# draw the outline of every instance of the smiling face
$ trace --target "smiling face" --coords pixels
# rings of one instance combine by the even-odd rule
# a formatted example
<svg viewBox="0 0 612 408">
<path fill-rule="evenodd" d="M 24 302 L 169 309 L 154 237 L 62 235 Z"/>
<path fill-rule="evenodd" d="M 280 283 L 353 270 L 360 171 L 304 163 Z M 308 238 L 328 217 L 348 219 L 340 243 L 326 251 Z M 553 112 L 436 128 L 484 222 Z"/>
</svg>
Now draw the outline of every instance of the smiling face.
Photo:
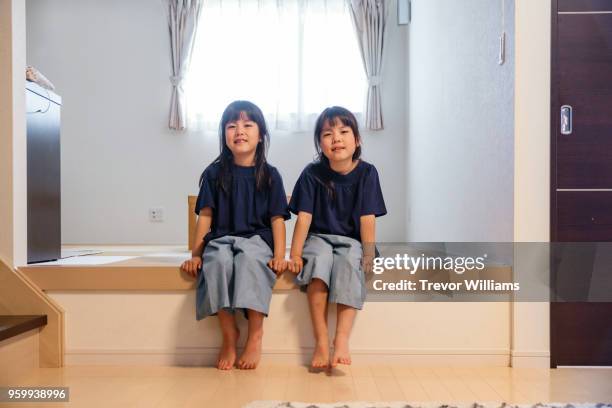
<svg viewBox="0 0 612 408">
<path fill-rule="evenodd" d="M 239 118 L 233 121 L 227 122 L 224 129 L 225 137 L 225 143 L 235 157 L 244 157 L 252 155 L 254 157 L 258 144 L 260 141 L 260 129 L 256 122 L 250 119 L 245 112 L 241 112 Z"/>
<path fill-rule="evenodd" d="M 337 162 L 352 161 L 355 152 L 359 144 L 351 127 L 342 123 L 337 117 L 332 121 L 328 120 L 323 126 L 319 138 L 319 142 L 321 151 L 330 162 Z"/>
</svg>

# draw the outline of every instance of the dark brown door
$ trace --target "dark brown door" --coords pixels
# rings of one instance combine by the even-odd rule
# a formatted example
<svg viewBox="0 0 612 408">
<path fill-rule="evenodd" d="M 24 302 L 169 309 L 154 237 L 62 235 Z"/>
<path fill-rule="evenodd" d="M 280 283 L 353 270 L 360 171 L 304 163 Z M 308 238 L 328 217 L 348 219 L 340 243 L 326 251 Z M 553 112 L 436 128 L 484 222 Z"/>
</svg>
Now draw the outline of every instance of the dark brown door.
<svg viewBox="0 0 612 408">
<path fill-rule="evenodd" d="M 553 0 L 552 17 L 551 140 L 551 242 L 612 242 L 612 0 Z M 551 304 L 551 366 L 566 365 L 612 365 L 612 303 L 580 301 L 572 302 L 553 302 Z M 587 286 L 591 278 L 591 264 L 581 261 L 574 272 L 579 278 L 574 282 L 575 287 Z M 586 248 L 581 255 L 588 257 L 593 248 Z M 553 288 L 555 283 L 555 266 L 553 261 Z"/>
</svg>

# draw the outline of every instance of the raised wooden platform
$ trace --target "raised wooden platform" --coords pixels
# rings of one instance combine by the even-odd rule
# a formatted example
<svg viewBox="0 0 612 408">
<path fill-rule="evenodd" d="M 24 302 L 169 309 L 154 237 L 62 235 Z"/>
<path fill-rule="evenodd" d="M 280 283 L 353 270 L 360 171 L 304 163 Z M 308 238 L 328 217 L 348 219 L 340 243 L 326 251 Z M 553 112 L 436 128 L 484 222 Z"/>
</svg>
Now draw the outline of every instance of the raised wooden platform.
<svg viewBox="0 0 612 408">
<path fill-rule="evenodd" d="M 181 263 L 190 257 L 190 253 L 180 247 L 148 247 L 144 246 L 108 247 L 70 247 L 74 249 L 89 249 L 102 252 L 94 255 L 87 255 L 68 258 L 58 261 L 23 266 L 18 268 L 41 289 L 45 291 L 84 290 L 140 290 L 144 291 L 159 290 L 191 290 L 195 288 L 195 279 L 179 270 Z M 278 279 L 274 291 L 290 290 L 298 288 L 293 282 L 293 274 L 287 272 Z"/>
</svg>

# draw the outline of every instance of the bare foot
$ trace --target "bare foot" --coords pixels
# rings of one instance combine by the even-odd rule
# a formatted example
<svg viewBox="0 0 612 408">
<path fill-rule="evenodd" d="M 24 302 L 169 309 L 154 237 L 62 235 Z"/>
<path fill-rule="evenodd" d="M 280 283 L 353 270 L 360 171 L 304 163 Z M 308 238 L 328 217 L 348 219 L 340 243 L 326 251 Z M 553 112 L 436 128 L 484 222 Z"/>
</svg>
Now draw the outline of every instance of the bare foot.
<svg viewBox="0 0 612 408">
<path fill-rule="evenodd" d="M 348 337 L 336 337 L 334 340 L 334 351 L 331 363 L 331 367 L 335 367 L 339 364 L 351 365 L 351 359 L 349 350 L 349 346 Z"/>
<path fill-rule="evenodd" d="M 238 368 L 243 369 L 253 369 L 257 368 L 259 362 L 261 357 L 261 350 L 263 333 L 258 333 L 256 334 L 250 334 L 245 345 L 245 348 L 237 364 Z"/>
<path fill-rule="evenodd" d="M 320 341 L 322 342 L 317 341 L 311 362 L 311 368 L 316 369 L 321 369 L 329 367 L 329 346 L 327 341 Z"/>
<path fill-rule="evenodd" d="M 235 328 L 234 332 L 223 336 L 223 343 L 217 359 L 217 368 L 220 370 L 230 370 L 233 368 L 236 358 L 236 346 L 239 336 L 239 332 L 238 328 Z"/>
</svg>

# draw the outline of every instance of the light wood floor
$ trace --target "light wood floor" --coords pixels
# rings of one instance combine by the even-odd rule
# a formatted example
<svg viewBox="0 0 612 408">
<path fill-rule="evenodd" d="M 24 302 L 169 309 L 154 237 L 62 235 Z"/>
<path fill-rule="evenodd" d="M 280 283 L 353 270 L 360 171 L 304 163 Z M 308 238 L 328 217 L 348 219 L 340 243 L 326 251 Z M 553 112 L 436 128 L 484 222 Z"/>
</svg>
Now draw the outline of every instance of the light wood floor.
<svg viewBox="0 0 612 408">
<path fill-rule="evenodd" d="M 240 407 L 248 402 L 261 399 L 324 402 L 359 400 L 382 401 L 433 401 L 447 403 L 483 401 L 503 401 L 515 403 L 556 402 L 612 402 L 612 369 L 586 369 L 564 368 L 551 370 L 496 367 L 479 368 L 467 367 L 412 367 L 388 365 L 355 365 L 333 371 L 331 375 L 324 373 L 309 373 L 306 367 L 264 362 L 257 370 L 221 372 L 213 368 L 202 367 L 68 367 L 57 369 L 39 369 L 33 374 L 6 385 L 23 386 L 65 386 L 70 388 L 70 403 L 14 404 L 19 407 L 34 406 L 67 407 Z"/>
</svg>

